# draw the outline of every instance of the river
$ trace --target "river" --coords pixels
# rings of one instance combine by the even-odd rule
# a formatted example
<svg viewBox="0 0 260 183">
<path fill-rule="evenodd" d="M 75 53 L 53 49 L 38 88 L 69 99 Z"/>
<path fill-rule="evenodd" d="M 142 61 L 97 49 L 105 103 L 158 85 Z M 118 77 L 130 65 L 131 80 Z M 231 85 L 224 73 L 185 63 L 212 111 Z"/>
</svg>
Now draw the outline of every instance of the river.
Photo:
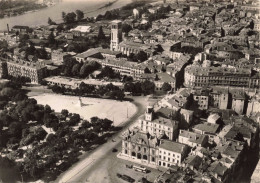
<svg viewBox="0 0 260 183">
<path fill-rule="evenodd" d="M 64 1 L 60 2 L 53 6 L 36 11 L 17 16 L 0 19 L 0 30 L 7 30 L 7 23 L 11 29 L 14 25 L 26 25 L 32 27 L 38 26 L 41 25 L 47 25 L 48 17 L 49 17 L 54 21 L 58 23 L 62 21 L 61 15 L 63 11 L 66 12 L 70 12 L 74 11 L 78 9 L 84 12 L 85 13 L 85 17 L 93 17 L 98 15 L 99 14 L 104 14 L 106 11 L 122 7 L 123 6 L 130 3 L 133 0 L 119 0 L 110 6 L 105 8 L 99 9 L 109 2 L 115 1 L 113 0 L 62 0 Z"/>
</svg>

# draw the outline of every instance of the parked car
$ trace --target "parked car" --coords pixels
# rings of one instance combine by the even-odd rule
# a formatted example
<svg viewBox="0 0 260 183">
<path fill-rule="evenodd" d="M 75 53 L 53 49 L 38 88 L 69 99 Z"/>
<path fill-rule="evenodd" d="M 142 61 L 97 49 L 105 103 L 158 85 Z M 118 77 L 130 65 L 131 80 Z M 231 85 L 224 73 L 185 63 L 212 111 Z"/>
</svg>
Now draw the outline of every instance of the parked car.
<svg viewBox="0 0 260 183">
<path fill-rule="evenodd" d="M 133 165 L 130 165 L 126 164 L 126 168 L 132 169 L 133 167 Z"/>
<path fill-rule="evenodd" d="M 123 176 L 119 173 L 117 173 L 117 177 L 121 178 Z"/>
<path fill-rule="evenodd" d="M 112 152 L 117 152 L 118 151 L 115 147 L 114 149 L 113 147 Z"/>
<path fill-rule="evenodd" d="M 122 179 L 128 182 L 135 182 L 135 179 L 134 179 L 129 176 L 124 174 L 125 175 L 122 175 L 121 179 Z"/>
<path fill-rule="evenodd" d="M 143 177 L 137 181 L 139 182 L 137 183 L 149 183 L 151 182 L 147 180 L 147 179 Z"/>
</svg>

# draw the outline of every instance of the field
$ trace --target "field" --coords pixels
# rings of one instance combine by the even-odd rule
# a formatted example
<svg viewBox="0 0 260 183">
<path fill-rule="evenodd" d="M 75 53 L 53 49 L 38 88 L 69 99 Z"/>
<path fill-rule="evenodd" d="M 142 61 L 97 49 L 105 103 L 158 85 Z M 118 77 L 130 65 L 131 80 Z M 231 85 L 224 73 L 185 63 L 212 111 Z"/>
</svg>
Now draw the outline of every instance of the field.
<svg viewBox="0 0 260 183">
<path fill-rule="evenodd" d="M 77 113 L 84 119 L 88 120 L 92 117 L 96 116 L 100 118 L 106 118 L 114 121 L 114 125 L 117 126 L 121 123 L 125 121 L 136 113 L 136 109 L 135 105 L 131 103 L 126 101 L 122 102 L 113 100 L 105 99 L 90 98 L 82 97 L 81 99 L 82 103 L 80 105 L 79 97 L 59 95 L 55 94 L 44 93 L 40 95 L 34 96 L 32 98 L 36 99 L 38 103 L 44 105 L 48 104 L 51 108 L 55 110 L 55 112 L 61 112 L 62 109 L 67 109 L 71 113 Z"/>
</svg>

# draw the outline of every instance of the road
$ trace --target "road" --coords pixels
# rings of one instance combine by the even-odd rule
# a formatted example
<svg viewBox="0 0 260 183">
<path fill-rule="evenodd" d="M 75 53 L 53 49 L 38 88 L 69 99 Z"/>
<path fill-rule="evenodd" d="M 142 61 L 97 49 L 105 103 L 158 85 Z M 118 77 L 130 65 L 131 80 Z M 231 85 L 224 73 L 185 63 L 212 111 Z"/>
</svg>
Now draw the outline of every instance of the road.
<svg viewBox="0 0 260 183">
<path fill-rule="evenodd" d="M 137 112 L 128 120 L 122 124 L 121 125 L 123 128 L 116 134 L 108 140 L 108 142 L 100 146 L 96 149 L 94 150 L 83 159 L 78 162 L 67 171 L 65 173 L 61 174 L 55 182 L 63 183 L 82 182 L 86 180 L 81 181 L 83 180 L 89 172 L 92 172 L 95 167 L 102 162 L 102 159 L 106 158 L 106 157 L 109 153 L 110 155 L 113 148 L 117 148 L 120 146 L 121 142 L 121 133 L 127 129 L 134 124 L 134 123 L 144 112 L 146 108 L 147 104 L 147 97 L 134 97 L 134 102 L 132 102 L 136 105 L 137 109 Z M 112 142 L 111 138 L 115 140 L 115 142 Z"/>
</svg>

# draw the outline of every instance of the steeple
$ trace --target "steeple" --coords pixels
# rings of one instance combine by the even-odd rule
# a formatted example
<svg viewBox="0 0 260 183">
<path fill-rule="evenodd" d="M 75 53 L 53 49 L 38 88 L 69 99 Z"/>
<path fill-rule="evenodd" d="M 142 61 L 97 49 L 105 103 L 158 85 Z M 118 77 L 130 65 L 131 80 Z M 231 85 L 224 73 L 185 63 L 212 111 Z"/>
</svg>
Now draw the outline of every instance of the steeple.
<svg viewBox="0 0 260 183">
<path fill-rule="evenodd" d="M 148 105 L 145 113 L 145 120 L 150 121 L 152 121 L 154 117 L 154 110 L 153 106 L 150 105 L 149 107 Z"/>
<path fill-rule="evenodd" d="M 119 20 L 115 20 L 111 22 L 111 39 L 110 50 L 113 51 L 117 51 L 119 50 L 118 46 L 119 44 L 122 40 L 122 22 Z"/>
</svg>

